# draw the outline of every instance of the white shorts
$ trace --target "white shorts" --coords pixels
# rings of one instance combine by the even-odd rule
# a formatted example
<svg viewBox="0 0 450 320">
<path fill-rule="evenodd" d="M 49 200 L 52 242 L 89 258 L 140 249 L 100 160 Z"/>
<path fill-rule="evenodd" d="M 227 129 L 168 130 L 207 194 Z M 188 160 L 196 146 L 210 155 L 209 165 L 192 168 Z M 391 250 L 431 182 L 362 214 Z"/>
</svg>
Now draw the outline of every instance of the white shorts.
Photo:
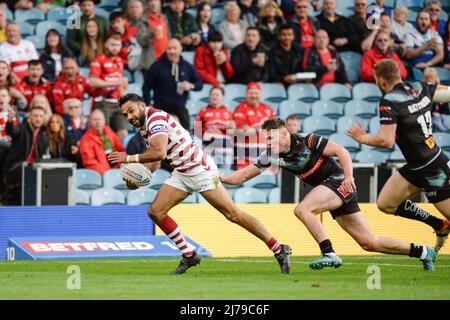
<svg viewBox="0 0 450 320">
<path fill-rule="evenodd" d="M 176 188 L 189 193 L 196 192 L 204 192 L 209 190 L 213 190 L 219 187 L 221 183 L 220 180 L 220 175 L 216 165 L 214 161 L 208 156 L 207 166 L 200 166 L 191 171 L 192 172 L 181 173 L 176 170 L 174 170 L 169 178 L 164 183 Z"/>
</svg>

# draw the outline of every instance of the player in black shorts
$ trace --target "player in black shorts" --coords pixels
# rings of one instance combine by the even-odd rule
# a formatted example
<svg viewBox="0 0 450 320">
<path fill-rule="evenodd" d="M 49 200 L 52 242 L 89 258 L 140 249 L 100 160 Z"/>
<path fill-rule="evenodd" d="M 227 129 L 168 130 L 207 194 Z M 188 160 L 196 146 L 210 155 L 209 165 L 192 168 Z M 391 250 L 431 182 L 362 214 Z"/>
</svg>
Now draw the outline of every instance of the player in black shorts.
<svg viewBox="0 0 450 320">
<path fill-rule="evenodd" d="M 343 147 L 323 137 L 313 134 L 303 137 L 297 134 L 291 134 L 287 131 L 284 120 L 277 118 L 273 118 L 265 121 L 262 128 L 267 134 L 267 150 L 262 152 L 255 163 L 221 178 L 221 182 L 234 185 L 242 183 L 253 178 L 272 165 L 278 166 L 291 172 L 307 183 L 314 187 L 296 207 L 294 213 L 305 225 L 318 244 L 323 257 L 310 263 L 310 269 L 321 269 L 325 267 L 338 267 L 342 264 L 342 260 L 334 251 L 331 242 L 326 234 L 322 225 L 317 219 L 316 215 L 330 210 L 331 215 L 346 232 L 353 237 L 364 250 L 390 254 L 408 255 L 421 259 L 426 271 L 434 271 L 434 258 L 427 255 L 428 249 L 423 246 L 412 244 L 411 245 L 399 240 L 374 236 L 370 231 L 358 205 L 356 189 L 353 177 L 352 161 L 349 152 Z M 338 156 L 343 171 L 331 157 Z"/>
<path fill-rule="evenodd" d="M 450 221 L 438 218 L 421 209 L 409 199 L 423 189 L 429 201 L 448 219 L 450 218 L 450 160 L 436 143 L 433 137 L 431 109 L 433 101 L 438 103 L 450 101 L 450 87 L 420 82 L 410 84 L 402 82 L 398 67 L 393 60 L 383 60 L 375 66 L 375 78 L 378 86 L 383 93 L 380 103 L 380 128 L 378 133 L 372 136 L 367 135 L 361 125 L 355 125 L 348 130 L 348 135 L 360 143 L 376 147 L 391 148 L 396 141 L 407 163 L 389 178 L 381 191 L 377 201 L 378 208 L 383 212 L 423 222 L 432 227 L 436 233 L 437 237 L 434 249 L 437 253 L 443 245 L 450 232 Z"/>
</svg>

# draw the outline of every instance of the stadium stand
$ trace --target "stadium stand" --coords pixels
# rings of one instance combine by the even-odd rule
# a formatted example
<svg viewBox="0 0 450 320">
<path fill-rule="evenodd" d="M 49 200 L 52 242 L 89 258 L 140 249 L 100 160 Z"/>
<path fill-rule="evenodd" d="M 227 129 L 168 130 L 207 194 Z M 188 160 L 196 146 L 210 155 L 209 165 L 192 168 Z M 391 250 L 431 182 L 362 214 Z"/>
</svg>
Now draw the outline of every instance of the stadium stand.
<svg viewBox="0 0 450 320">
<path fill-rule="evenodd" d="M 94 190 L 91 195 L 91 205 L 95 206 L 106 205 L 124 205 L 126 204 L 125 199 L 125 197 L 122 192 L 119 191 L 112 188 L 100 188 L 95 190 Z"/>
<path fill-rule="evenodd" d="M 234 192 L 233 198 L 236 203 L 267 203 L 267 193 L 262 190 L 254 188 L 240 188 L 240 189 Z"/>
<path fill-rule="evenodd" d="M 157 192 L 155 190 L 147 188 L 141 188 L 139 189 L 130 191 L 127 196 L 127 205 L 147 205 L 151 204 L 154 200 L 156 196 Z"/>
</svg>

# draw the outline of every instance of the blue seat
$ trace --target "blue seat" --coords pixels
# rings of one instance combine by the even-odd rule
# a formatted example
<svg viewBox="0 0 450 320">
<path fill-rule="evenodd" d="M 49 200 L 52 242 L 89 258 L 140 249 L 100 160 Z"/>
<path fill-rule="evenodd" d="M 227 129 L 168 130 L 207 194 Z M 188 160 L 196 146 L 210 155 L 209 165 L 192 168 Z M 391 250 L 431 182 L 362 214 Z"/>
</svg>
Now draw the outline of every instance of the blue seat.
<svg viewBox="0 0 450 320">
<path fill-rule="evenodd" d="M 410 11 L 413 10 L 417 12 L 418 12 L 424 8 L 425 2 L 424 0 L 397 0 L 396 3 L 396 7 L 400 6 L 404 6 L 412 10 L 408 10 Z"/>
<path fill-rule="evenodd" d="M 6 8 L 6 17 L 7 21 L 13 21 L 14 19 L 14 15 L 12 11 L 10 9 Z"/>
<path fill-rule="evenodd" d="M 76 189 L 75 194 L 75 204 L 78 205 L 90 205 L 90 198 L 89 193 L 88 193 L 85 191 L 80 189 Z"/>
<path fill-rule="evenodd" d="M 118 7 L 119 5 L 120 0 L 101 0 L 99 7 L 107 11 L 112 11 Z"/>
<path fill-rule="evenodd" d="M 31 35 L 33 36 L 28 36 L 24 39 L 33 43 L 36 49 L 37 50 L 39 51 L 44 49 L 45 45 L 45 37 L 37 35 Z"/>
<path fill-rule="evenodd" d="M 183 51 L 181 54 L 184 60 L 188 62 L 193 65 L 194 63 L 194 56 L 195 52 L 193 51 Z"/>
<path fill-rule="evenodd" d="M 278 115 L 279 113 L 280 102 L 276 102 L 269 100 L 262 100 L 261 102 L 266 105 L 270 107 L 273 110 L 275 115 Z"/>
<path fill-rule="evenodd" d="M 376 151 L 362 151 L 358 152 L 355 158 L 355 160 L 360 162 L 361 163 L 384 163 L 388 160 L 389 156 L 389 153 L 385 153 Z"/>
<path fill-rule="evenodd" d="M 418 81 L 422 81 L 421 80 L 423 76 L 423 74 L 421 70 L 413 67 L 411 68 L 412 70 L 412 80 Z"/>
<path fill-rule="evenodd" d="M 223 105 L 224 104 L 231 112 L 234 112 L 237 107 L 240 103 L 239 101 L 230 100 L 224 101 Z"/>
<path fill-rule="evenodd" d="M 128 144 L 130 141 L 135 135 L 135 134 L 132 130 L 132 133 L 130 133 L 130 130 L 128 130 L 129 134 L 125 136 L 122 140 L 122 143 L 125 149 L 126 149 Z"/>
<path fill-rule="evenodd" d="M 345 116 L 353 117 L 357 117 L 366 119 L 370 119 L 377 116 L 377 110 L 376 105 L 366 101 L 358 100 L 352 100 L 348 102 L 347 102 L 344 109 L 345 111 Z"/>
<path fill-rule="evenodd" d="M 191 8 L 185 9 L 185 13 L 189 14 L 190 15 L 195 18 L 196 18 L 197 14 L 197 8 L 193 7 L 195 8 Z"/>
<path fill-rule="evenodd" d="M 190 116 L 197 116 L 198 114 L 206 105 L 204 102 L 200 101 L 192 100 L 188 100 L 186 105 L 186 109 L 187 109 Z"/>
<path fill-rule="evenodd" d="M 233 196 L 235 204 L 236 203 L 267 203 L 267 192 L 264 191 L 259 189 L 253 188 L 239 188 L 239 189 L 235 191 Z"/>
<path fill-rule="evenodd" d="M 86 67 L 80 67 L 79 70 L 79 74 L 82 76 L 87 78 L 88 76 L 89 78 L 90 69 Z"/>
<path fill-rule="evenodd" d="M 109 20 L 110 12 L 107 11 L 101 8 L 97 7 L 95 9 L 95 15 L 98 16 L 104 17 L 108 22 Z"/>
<path fill-rule="evenodd" d="M 134 93 L 139 95 L 142 96 L 142 84 L 138 83 L 132 83 L 128 84 L 128 89 L 127 87 L 126 93 Z"/>
<path fill-rule="evenodd" d="M 222 21 L 225 19 L 225 15 L 224 10 L 223 8 L 214 8 L 212 9 L 211 18 L 211 23 L 214 25 L 218 25 Z"/>
<path fill-rule="evenodd" d="M 63 25 L 56 21 L 41 21 L 43 22 L 39 22 L 36 26 L 36 34 L 39 35 L 43 35 L 45 36 L 47 34 L 48 30 L 53 29 L 57 30 L 59 34 L 63 37 L 67 37 L 66 36 L 67 29 L 65 25 Z"/>
<path fill-rule="evenodd" d="M 433 135 L 438 146 L 442 149 L 446 151 L 450 151 L 450 133 L 440 132 L 436 132 L 438 133 L 434 133 Z"/>
<path fill-rule="evenodd" d="M 87 98 L 89 99 L 84 99 L 82 107 L 83 111 L 83 115 L 88 116 L 89 116 L 91 111 L 92 105 L 92 98 Z"/>
<path fill-rule="evenodd" d="M 351 51 L 345 51 L 340 53 L 341 57 L 342 58 L 346 68 L 346 70 L 352 70 L 350 69 L 356 70 L 360 70 L 361 66 L 361 63 L 362 55 L 358 53 Z"/>
<path fill-rule="evenodd" d="M 354 0 L 339 0 L 341 1 L 336 1 L 336 8 L 337 12 L 339 10 L 343 11 L 341 10 L 345 9 L 352 8 L 354 7 Z"/>
<path fill-rule="evenodd" d="M 418 15 L 418 12 L 412 10 L 408 10 L 407 22 L 409 22 L 414 25 L 415 25 L 416 19 Z"/>
<path fill-rule="evenodd" d="M 376 84 L 370 83 L 358 83 L 352 88 L 353 94 L 353 99 L 357 100 L 361 100 L 372 101 L 376 102 L 380 101 L 382 93 L 379 89 Z"/>
<path fill-rule="evenodd" d="M 120 171 L 120 169 L 115 168 L 109 170 L 104 173 L 103 178 L 103 187 L 108 188 L 112 188 L 124 190 L 127 190 L 127 187 L 122 175 Z"/>
<path fill-rule="evenodd" d="M 127 205 L 148 205 L 152 203 L 156 197 L 157 191 L 147 188 L 138 188 L 140 189 L 132 190 L 130 191 L 127 196 Z"/>
<path fill-rule="evenodd" d="M 346 71 L 350 81 L 353 83 L 358 83 L 360 80 L 360 69 L 346 69 Z"/>
<path fill-rule="evenodd" d="M 311 107 L 309 104 L 296 100 L 298 101 L 291 100 L 287 100 L 280 103 L 279 112 L 279 117 L 285 120 L 291 115 L 294 115 L 301 119 L 303 119 L 310 116 L 311 114 Z"/>
<path fill-rule="evenodd" d="M 351 90 L 344 85 L 339 83 L 328 83 L 321 87 L 320 92 L 321 100 L 325 101 L 330 100 L 337 102 L 347 102 L 347 101 L 352 99 L 351 92 Z"/>
<path fill-rule="evenodd" d="M 144 76 L 142 71 L 136 70 L 138 71 L 134 71 L 133 74 L 134 83 L 136 83 L 142 85 L 144 81 Z"/>
<path fill-rule="evenodd" d="M 170 172 L 167 171 L 163 169 L 158 169 L 158 170 L 154 172 L 151 183 L 150 184 L 150 188 L 155 189 L 159 189 L 164 183 L 170 175 Z"/>
<path fill-rule="evenodd" d="M 129 70 L 125 69 L 123 71 L 123 76 L 127 78 L 129 82 L 129 84 L 132 84 L 133 82 L 133 76 L 131 72 Z"/>
<path fill-rule="evenodd" d="M 450 85 L 450 71 L 444 68 L 440 67 L 436 67 L 435 69 L 442 84 L 449 85 Z"/>
<path fill-rule="evenodd" d="M 94 170 L 90 169 L 77 169 L 76 172 L 76 187 L 80 189 L 86 189 L 90 190 L 95 189 L 102 187 L 102 177 L 99 173 Z"/>
<path fill-rule="evenodd" d="M 274 204 L 278 204 L 281 203 L 281 188 L 277 187 L 278 188 L 273 188 L 269 191 L 268 196 L 268 203 Z"/>
<path fill-rule="evenodd" d="M 72 16 L 73 12 L 71 12 L 68 8 L 62 7 L 57 7 L 49 10 L 47 14 L 47 20 L 50 21 L 56 21 L 65 25 L 67 21 L 68 18 Z"/>
<path fill-rule="evenodd" d="M 362 124 L 366 131 L 368 130 L 368 120 L 350 116 L 343 116 L 338 119 L 336 125 L 336 132 L 339 133 L 346 133 L 349 128 L 355 124 L 359 123 Z"/>
<path fill-rule="evenodd" d="M 26 22 L 31 24 L 34 25 L 38 24 L 40 22 L 45 20 L 45 16 L 44 12 L 39 9 L 35 8 L 30 8 L 32 9 L 28 9 L 24 10 L 20 9 L 15 10 L 15 21 L 19 24 L 23 23 L 21 22 Z"/>
<path fill-rule="evenodd" d="M 263 172 L 263 173 L 251 179 L 243 184 L 243 187 L 249 188 L 253 187 L 254 188 L 262 189 L 273 188 L 278 186 L 276 176 L 268 172 Z"/>
<path fill-rule="evenodd" d="M 34 35 L 35 31 L 35 26 L 30 24 L 26 22 L 22 22 L 21 24 L 20 22 L 20 29 L 22 38 L 27 38 L 25 37 L 30 36 Z M 44 35 L 45 37 L 45 34 Z"/>
<path fill-rule="evenodd" d="M 209 92 L 212 86 L 209 84 L 204 84 L 202 90 L 198 91 L 190 91 L 189 94 L 189 99 L 193 100 L 202 101 L 206 103 L 209 103 Z"/>
<path fill-rule="evenodd" d="M 441 0 L 442 11 L 450 12 L 450 0 Z"/>
<path fill-rule="evenodd" d="M 182 203 L 197 203 L 197 194 L 195 193 L 193 193 L 191 194 L 182 201 Z"/>
<path fill-rule="evenodd" d="M 313 103 L 311 108 L 312 116 L 325 116 L 332 119 L 337 119 L 343 115 L 344 113 L 344 109 L 343 105 L 333 101 L 328 101 L 320 100 Z"/>
<path fill-rule="evenodd" d="M 312 117 L 305 118 L 302 122 L 302 132 L 307 133 L 315 133 L 319 135 L 329 136 L 330 135 L 334 133 L 335 133 L 336 125 L 335 120 L 325 117 L 320 117 L 310 116 Z"/>
<path fill-rule="evenodd" d="M 115 189 L 111 188 L 101 188 L 94 190 L 91 195 L 91 205 L 95 206 L 108 205 L 124 205 L 125 203 L 125 196 L 119 191 Z"/>
<path fill-rule="evenodd" d="M 379 117 L 375 117 L 371 119 L 369 123 L 369 133 L 372 134 L 376 134 L 379 130 L 380 126 L 380 122 Z"/>
<path fill-rule="evenodd" d="M 262 100 L 267 100 L 273 102 L 280 102 L 287 99 L 287 96 L 286 91 L 283 85 L 272 83 L 263 83 L 261 87 L 262 95 Z"/>
<path fill-rule="evenodd" d="M 289 100 L 300 100 L 304 102 L 311 103 L 317 100 L 319 100 L 319 92 L 316 87 L 312 84 L 306 84 L 301 83 L 297 84 L 289 85 L 288 89 L 287 93 L 288 93 Z"/>
<path fill-rule="evenodd" d="M 346 148 L 349 152 L 353 153 L 358 152 L 362 149 L 359 143 L 354 140 L 344 133 L 335 133 L 330 136 L 329 139 L 338 144 Z"/>
<path fill-rule="evenodd" d="M 225 85 L 225 99 L 228 101 L 238 101 L 240 102 L 244 100 L 246 96 L 246 86 L 242 84 L 229 84 Z"/>
<path fill-rule="evenodd" d="M 389 155 L 389 160 L 394 161 L 405 161 L 404 157 L 402 153 L 399 149 L 392 151 Z"/>
</svg>

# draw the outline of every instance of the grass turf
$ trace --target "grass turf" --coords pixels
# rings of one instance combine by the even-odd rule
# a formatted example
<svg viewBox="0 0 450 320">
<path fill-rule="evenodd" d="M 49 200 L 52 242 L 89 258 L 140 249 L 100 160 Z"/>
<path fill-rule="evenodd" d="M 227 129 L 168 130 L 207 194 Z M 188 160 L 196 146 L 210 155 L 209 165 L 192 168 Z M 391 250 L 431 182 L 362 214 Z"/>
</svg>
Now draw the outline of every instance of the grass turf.
<svg viewBox="0 0 450 320">
<path fill-rule="evenodd" d="M 441 299 L 450 299 L 450 256 L 439 256 L 436 265 L 436 272 L 424 272 L 420 261 L 411 258 L 392 256 L 374 256 L 372 257 L 343 257 L 344 264 L 341 268 L 316 271 L 308 269 L 308 262 L 318 257 L 292 257 L 292 269 L 290 275 L 281 275 L 276 260 L 268 258 L 239 258 L 219 259 L 203 258 L 201 265 L 190 269 L 186 274 L 179 276 L 168 276 L 169 272 L 178 265 L 178 259 L 120 259 L 98 260 L 56 261 L 8 261 L 0 262 L 0 299 L 179 299 L 235 299 L 239 300 L 254 299 Z M 67 290 L 66 283 L 69 276 L 66 269 L 71 265 L 77 265 L 81 271 L 81 290 Z M 381 289 L 368 290 L 367 282 L 372 273 L 368 273 L 369 265 L 376 265 L 380 268 L 381 282 Z"/>
</svg>

